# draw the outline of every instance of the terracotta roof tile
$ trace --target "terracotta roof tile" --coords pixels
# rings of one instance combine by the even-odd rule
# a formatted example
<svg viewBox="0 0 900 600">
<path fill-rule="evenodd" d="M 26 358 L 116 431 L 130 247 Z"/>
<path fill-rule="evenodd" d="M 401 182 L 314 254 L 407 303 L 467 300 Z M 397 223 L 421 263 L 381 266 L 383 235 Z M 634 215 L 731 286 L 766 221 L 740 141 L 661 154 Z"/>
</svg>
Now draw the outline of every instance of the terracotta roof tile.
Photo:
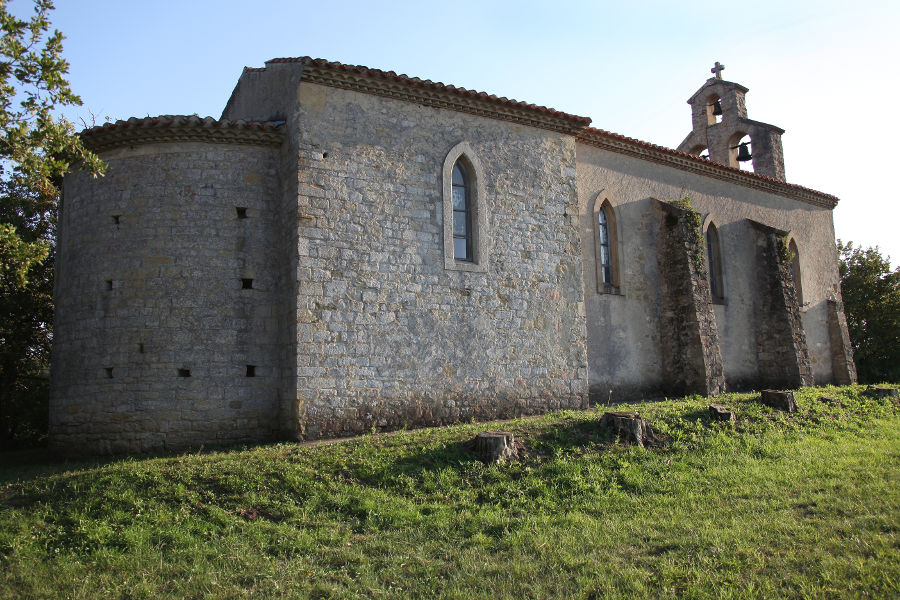
<svg viewBox="0 0 900 600">
<path fill-rule="evenodd" d="M 133 143 L 144 143 L 178 141 L 201 141 L 263 144 L 267 145 L 280 143 L 282 122 L 269 121 L 219 120 L 212 117 L 202 118 L 196 115 L 161 115 L 156 117 L 131 118 L 97 126 L 82 131 L 79 135 L 88 147 L 96 151 L 100 151 Z"/>
<path fill-rule="evenodd" d="M 742 177 L 794 190 L 805 195 L 813 195 L 823 199 L 823 205 L 828 205 L 832 207 L 838 203 L 839 199 L 835 196 L 812 189 L 748 171 L 714 162 L 708 159 L 662 146 L 646 142 L 604 130 L 590 127 L 586 127 L 577 137 L 582 141 L 590 143 L 592 138 L 605 138 L 634 147 L 684 160 L 691 161 L 708 169 L 711 168 L 725 174 Z"/>
<path fill-rule="evenodd" d="M 384 71 L 357 65 L 350 65 L 306 56 L 291 58 L 277 58 L 266 61 L 266 64 L 291 63 L 297 63 L 359 74 L 370 77 L 386 79 L 418 87 L 446 91 L 466 97 L 490 101 L 522 109 L 534 110 L 545 114 L 578 122 L 586 125 L 592 122 L 590 118 L 567 113 L 546 107 L 523 102 L 477 91 L 397 73 L 393 71 Z"/>
</svg>

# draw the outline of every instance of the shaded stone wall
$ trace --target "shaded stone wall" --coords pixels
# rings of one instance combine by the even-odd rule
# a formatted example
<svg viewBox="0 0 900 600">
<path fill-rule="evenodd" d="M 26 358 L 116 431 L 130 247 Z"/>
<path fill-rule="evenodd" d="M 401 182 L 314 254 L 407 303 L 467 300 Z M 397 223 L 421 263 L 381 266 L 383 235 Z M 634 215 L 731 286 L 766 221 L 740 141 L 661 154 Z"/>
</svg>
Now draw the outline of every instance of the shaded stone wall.
<svg viewBox="0 0 900 600">
<path fill-rule="evenodd" d="M 849 385 L 857 382 L 857 373 L 853 357 L 853 353 L 843 303 L 838 297 L 827 300 L 828 308 L 828 323 L 831 346 L 832 365 L 835 385 Z"/>
<path fill-rule="evenodd" d="M 654 204 L 654 214 L 657 221 L 657 255 L 660 289 L 660 325 L 664 382 L 668 392 L 674 394 L 697 394 L 715 396 L 725 391 L 725 378 L 710 290 L 704 263 L 704 241 L 697 224 L 692 222 L 692 216 L 699 218 L 696 213 L 669 203 L 656 200 Z"/>
<path fill-rule="evenodd" d="M 275 231 L 280 219 L 272 203 L 279 185 L 277 147 L 182 142 L 140 145 L 101 153 L 110 166 L 106 177 L 95 179 L 81 172 L 67 175 L 60 217 L 50 415 L 51 445 L 58 450 L 100 452 L 142 451 L 205 444 L 269 439 L 277 434 L 282 370 L 279 336 L 283 324 L 276 309 L 282 303 L 278 279 L 271 266 L 282 260 Z M 251 289 L 243 289 L 243 279 L 252 280 Z M 238 215 L 237 206 L 246 209 L 245 218 Z"/>
<path fill-rule="evenodd" d="M 806 338 L 801 319 L 799 303 L 793 282 L 793 275 L 785 237 L 786 233 L 756 222 L 749 221 L 756 232 L 756 268 L 757 290 L 755 309 L 757 322 L 756 337 L 760 387 L 792 389 L 814 384 Z"/>
</svg>

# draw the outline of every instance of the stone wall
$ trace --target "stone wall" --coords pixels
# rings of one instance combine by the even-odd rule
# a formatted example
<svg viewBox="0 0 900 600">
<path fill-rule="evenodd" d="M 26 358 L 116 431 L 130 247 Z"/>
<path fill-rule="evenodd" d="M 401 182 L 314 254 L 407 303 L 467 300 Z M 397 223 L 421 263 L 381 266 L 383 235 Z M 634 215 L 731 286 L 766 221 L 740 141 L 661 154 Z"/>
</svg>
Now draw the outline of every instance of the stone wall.
<svg viewBox="0 0 900 600">
<path fill-rule="evenodd" d="M 95 179 L 78 172 L 67 177 L 60 217 L 50 422 L 51 444 L 55 449 L 100 452 L 136 451 L 269 438 L 278 432 L 279 388 L 283 370 L 279 351 L 278 282 L 271 266 L 283 260 L 276 242 L 277 214 L 271 204 L 278 186 L 278 147 L 182 142 L 138 145 L 101 153 L 110 166 L 106 177 Z M 243 289 L 243 279 L 252 280 L 252 289 Z"/>
<path fill-rule="evenodd" d="M 657 225 L 657 258 L 660 277 L 660 333 L 665 390 L 674 395 L 696 394 L 715 397 L 725 391 L 725 379 L 716 323 L 704 258 L 705 244 L 701 229 L 700 215 L 690 209 L 667 202 L 654 201 L 655 214 Z"/>
<path fill-rule="evenodd" d="M 335 436 L 379 429 L 531 414 L 586 404 L 586 350 L 579 234 L 575 221 L 577 212 L 574 138 L 560 133 L 303 82 L 300 87 L 299 178 L 299 241 L 297 355 L 301 437 Z M 483 197 L 478 199 L 479 209 L 487 212 L 487 248 L 483 249 L 485 272 L 445 269 L 443 245 L 442 166 L 449 151 L 466 141 L 484 170 Z"/>
<path fill-rule="evenodd" d="M 759 373 L 758 379 L 760 387 L 791 389 L 814 384 L 804 328 L 801 319 L 799 303 L 795 289 L 785 233 L 753 221 L 753 227 L 757 233 L 756 260 L 757 289 L 756 306 L 757 323 L 756 338 Z"/>
<path fill-rule="evenodd" d="M 713 305 L 728 390 L 752 389 L 758 386 L 755 299 L 757 295 L 756 234 L 750 219 L 790 232 L 798 247 L 805 302 L 800 311 L 809 351 L 810 365 L 817 383 L 833 382 L 832 343 L 828 330 L 827 301 L 839 284 L 831 210 L 763 191 L 653 163 L 579 142 L 577 146 L 581 229 L 585 267 L 585 297 L 589 345 L 589 370 L 593 400 L 605 402 L 612 390 L 612 398 L 655 397 L 664 392 L 659 316 L 661 303 L 656 226 L 651 198 L 674 199 L 689 197 L 693 208 L 703 216 L 704 227 L 713 222 L 719 231 L 724 293 L 723 303 Z M 593 235 L 596 228 L 593 207 L 601 201 L 609 201 L 615 213 L 618 239 L 620 278 L 618 294 L 598 293 Z"/>
<path fill-rule="evenodd" d="M 828 324 L 831 341 L 833 372 L 834 370 L 834 383 L 838 385 L 849 385 L 857 382 L 857 373 L 853 357 L 853 352 L 848 329 L 844 306 L 841 297 L 837 295 L 828 301 Z"/>
</svg>

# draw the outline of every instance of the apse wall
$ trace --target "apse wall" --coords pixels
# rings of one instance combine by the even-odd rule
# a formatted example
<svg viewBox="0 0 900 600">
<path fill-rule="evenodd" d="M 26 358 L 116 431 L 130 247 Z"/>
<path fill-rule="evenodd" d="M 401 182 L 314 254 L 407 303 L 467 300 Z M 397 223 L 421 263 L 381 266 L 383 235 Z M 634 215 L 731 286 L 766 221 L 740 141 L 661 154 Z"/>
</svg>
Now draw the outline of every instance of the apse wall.
<svg viewBox="0 0 900 600">
<path fill-rule="evenodd" d="M 281 285 L 272 266 L 277 260 L 277 215 L 279 134 L 271 124 L 226 123 L 187 117 L 166 117 L 122 122 L 93 130 L 83 137 L 110 166 L 101 179 L 78 172 L 66 177 L 59 219 L 55 331 L 52 374 L 50 439 L 54 448 L 98 452 L 138 451 L 272 438 L 278 431 L 281 374 L 278 317 Z"/>
</svg>

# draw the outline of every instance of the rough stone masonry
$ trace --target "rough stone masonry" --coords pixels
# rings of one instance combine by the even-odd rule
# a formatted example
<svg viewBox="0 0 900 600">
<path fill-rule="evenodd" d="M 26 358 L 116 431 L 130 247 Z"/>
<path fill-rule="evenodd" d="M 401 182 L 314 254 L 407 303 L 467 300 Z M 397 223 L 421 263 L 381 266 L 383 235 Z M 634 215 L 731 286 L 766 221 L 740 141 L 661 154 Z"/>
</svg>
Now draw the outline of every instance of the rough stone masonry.
<svg viewBox="0 0 900 600">
<path fill-rule="evenodd" d="M 340 436 L 381 429 L 511 417 L 562 408 L 585 408 L 594 400 L 691 391 L 713 394 L 770 380 L 770 349 L 807 366 L 797 384 L 854 379 L 838 284 L 832 217 L 835 197 L 720 163 L 591 128 L 584 117 L 389 72 L 303 58 L 269 60 L 264 68 L 245 69 L 220 119 L 165 116 L 109 123 L 81 134 L 109 165 L 108 176 L 96 180 L 77 172 L 66 178 L 60 216 L 51 402 L 51 446 L 85 452 L 132 452 L 231 442 Z M 700 236 L 715 224 L 724 298 L 712 304 L 704 268 L 684 257 L 705 255 L 701 241 L 660 233 L 667 200 L 688 197 L 701 218 Z M 760 257 L 755 221 L 796 241 L 805 304 L 791 296 L 792 279 Z M 766 128 L 759 160 L 780 160 L 780 137 Z M 740 101 L 722 122 L 735 136 L 747 113 L 740 86 Z M 727 90 L 716 82 L 691 97 L 696 106 Z M 779 323 L 777 349 L 769 348 L 767 331 Z M 450 179 L 457 166 L 465 173 L 460 184 Z M 702 141 L 729 137 L 709 131 Z M 471 251 L 459 256 L 457 240 Z"/>
</svg>

